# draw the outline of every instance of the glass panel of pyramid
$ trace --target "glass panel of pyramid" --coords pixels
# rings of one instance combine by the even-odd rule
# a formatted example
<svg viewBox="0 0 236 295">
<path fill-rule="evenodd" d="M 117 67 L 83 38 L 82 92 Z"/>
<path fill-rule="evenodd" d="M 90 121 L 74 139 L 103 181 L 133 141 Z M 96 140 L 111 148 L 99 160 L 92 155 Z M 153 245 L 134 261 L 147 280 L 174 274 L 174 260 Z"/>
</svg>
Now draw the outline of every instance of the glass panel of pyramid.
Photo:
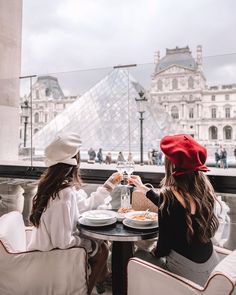
<svg viewBox="0 0 236 295">
<path fill-rule="evenodd" d="M 140 122 L 136 104 L 135 98 L 139 98 L 139 92 L 145 90 L 130 74 L 126 69 L 114 69 L 99 82 L 80 97 L 71 105 L 56 117 L 37 133 L 33 136 L 33 145 L 36 151 L 41 151 L 54 139 L 56 135 L 62 132 L 75 132 L 81 135 L 82 142 L 82 146 L 81 150 L 88 150 L 91 146 L 95 149 L 101 148 L 106 151 L 139 151 L 140 145 Z M 153 147 L 157 147 L 159 140 L 162 136 L 170 131 L 171 121 L 167 114 L 152 98 L 148 97 L 148 101 L 144 115 L 143 128 L 144 150 Z"/>
</svg>

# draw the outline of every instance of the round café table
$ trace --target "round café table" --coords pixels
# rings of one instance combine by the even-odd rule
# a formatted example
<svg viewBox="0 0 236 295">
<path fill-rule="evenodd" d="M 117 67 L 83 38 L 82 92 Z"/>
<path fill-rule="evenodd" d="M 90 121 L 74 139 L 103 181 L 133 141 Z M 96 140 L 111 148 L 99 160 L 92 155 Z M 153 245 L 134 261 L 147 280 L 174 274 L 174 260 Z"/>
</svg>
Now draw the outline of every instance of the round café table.
<svg viewBox="0 0 236 295">
<path fill-rule="evenodd" d="M 158 228 L 153 229 L 149 229 L 143 230 L 130 228 L 126 226 L 121 222 L 115 222 L 117 223 L 107 226 L 99 227 L 95 227 L 87 226 L 80 224 L 78 226 L 82 235 L 87 238 L 93 238 L 99 240 L 103 240 L 112 241 L 112 293 L 114 295 L 123 295 L 127 294 L 127 265 L 129 258 L 133 257 L 134 246 L 134 242 L 138 241 L 145 240 L 155 239 L 158 235 Z"/>
</svg>

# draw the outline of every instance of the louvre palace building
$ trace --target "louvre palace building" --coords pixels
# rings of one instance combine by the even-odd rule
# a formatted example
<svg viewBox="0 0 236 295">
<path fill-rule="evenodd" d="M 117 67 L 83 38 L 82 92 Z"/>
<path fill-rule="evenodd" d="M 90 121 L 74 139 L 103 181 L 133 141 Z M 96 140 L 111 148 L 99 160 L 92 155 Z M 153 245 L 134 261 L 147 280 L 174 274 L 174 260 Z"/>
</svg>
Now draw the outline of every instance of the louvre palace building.
<svg viewBox="0 0 236 295">
<path fill-rule="evenodd" d="M 108 73 L 96 84 L 79 97 L 65 97 L 57 79 L 50 76 L 39 76 L 32 89 L 33 107 L 33 140 L 36 150 L 40 150 L 52 140 L 57 133 L 73 131 L 81 134 L 84 150 L 88 150 L 92 146 L 96 149 L 101 147 L 107 151 L 129 151 L 138 152 L 140 144 L 140 134 L 139 117 L 135 100 L 139 95 L 140 91 L 144 92 L 148 100 L 146 107 L 143 133 L 145 154 L 150 148 L 159 148 L 160 138 L 166 134 L 177 133 L 186 133 L 191 135 L 197 140 L 207 147 L 209 155 L 213 156 L 217 147 L 224 146 L 227 150 L 229 156 L 233 156 L 236 139 L 236 84 L 208 86 L 204 73 L 203 65 L 202 46 L 197 46 L 195 59 L 192 54 L 189 47 L 166 49 L 166 55 L 161 58 L 159 53 L 156 53 L 154 71 L 150 78 L 149 89 L 143 89 L 142 82 L 136 80 L 135 73 L 131 74 L 125 69 L 113 69 Z M 21 140 L 24 127 L 21 123 Z"/>
<path fill-rule="evenodd" d="M 205 145 L 211 150 L 217 146 L 224 145 L 232 153 L 236 140 L 236 83 L 226 85 L 208 86 L 204 75 L 202 51 L 202 47 L 197 45 L 196 58 L 193 57 L 189 47 L 169 49 L 166 49 L 166 55 L 161 58 L 158 51 L 155 57 L 155 70 L 152 79 L 150 93 L 153 99 L 159 103 L 177 124 L 176 125 L 179 132 L 190 134 L 200 142 Z"/>
</svg>

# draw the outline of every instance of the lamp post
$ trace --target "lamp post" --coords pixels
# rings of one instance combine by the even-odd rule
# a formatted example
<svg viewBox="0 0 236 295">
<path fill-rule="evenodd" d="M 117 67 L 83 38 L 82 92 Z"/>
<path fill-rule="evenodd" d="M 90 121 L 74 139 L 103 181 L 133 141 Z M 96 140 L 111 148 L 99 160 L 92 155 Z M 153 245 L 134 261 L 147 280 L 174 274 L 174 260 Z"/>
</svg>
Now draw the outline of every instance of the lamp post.
<svg viewBox="0 0 236 295">
<path fill-rule="evenodd" d="M 29 115 L 30 105 L 29 107 L 29 103 L 26 99 L 21 105 L 22 115 L 21 115 L 24 120 L 24 133 L 23 146 L 26 147 L 27 133 L 27 127 Z"/>
<path fill-rule="evenodd" d="M 141 90 L 139 93 L 139 98 L 135 98 L 135 100 L 137 104 L 137 108 L 140 116 L 139 118 L 140 122 L 140 165 L 144 165 L 143 156 L 143 126 L 144 116 L 143 116 L 145 112 L 145 105 L 147 101 L 147 99 L 144 95 L 144 92 Z"/>
</svg>

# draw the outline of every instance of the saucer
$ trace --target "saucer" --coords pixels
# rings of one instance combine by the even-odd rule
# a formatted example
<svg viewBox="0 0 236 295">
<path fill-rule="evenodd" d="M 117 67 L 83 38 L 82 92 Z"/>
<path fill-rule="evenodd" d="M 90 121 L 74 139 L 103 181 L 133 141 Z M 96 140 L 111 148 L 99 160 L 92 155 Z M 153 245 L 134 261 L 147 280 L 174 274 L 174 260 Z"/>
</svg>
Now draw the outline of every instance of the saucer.
<svg viewBox="0 0 236 295">
<path fill-rule="evenodd" d="M 102 223 L 93 222 L 89 220 L 84 217 L 80 217 L 78 221 L 80 225 L 81 224 L 86 226 L 97 227 L 101 227 L 110 225 L 116 223 L 117 220 L 116 217 L 110 219 L 106 221 L 105 221 Z"/>
</svg>

